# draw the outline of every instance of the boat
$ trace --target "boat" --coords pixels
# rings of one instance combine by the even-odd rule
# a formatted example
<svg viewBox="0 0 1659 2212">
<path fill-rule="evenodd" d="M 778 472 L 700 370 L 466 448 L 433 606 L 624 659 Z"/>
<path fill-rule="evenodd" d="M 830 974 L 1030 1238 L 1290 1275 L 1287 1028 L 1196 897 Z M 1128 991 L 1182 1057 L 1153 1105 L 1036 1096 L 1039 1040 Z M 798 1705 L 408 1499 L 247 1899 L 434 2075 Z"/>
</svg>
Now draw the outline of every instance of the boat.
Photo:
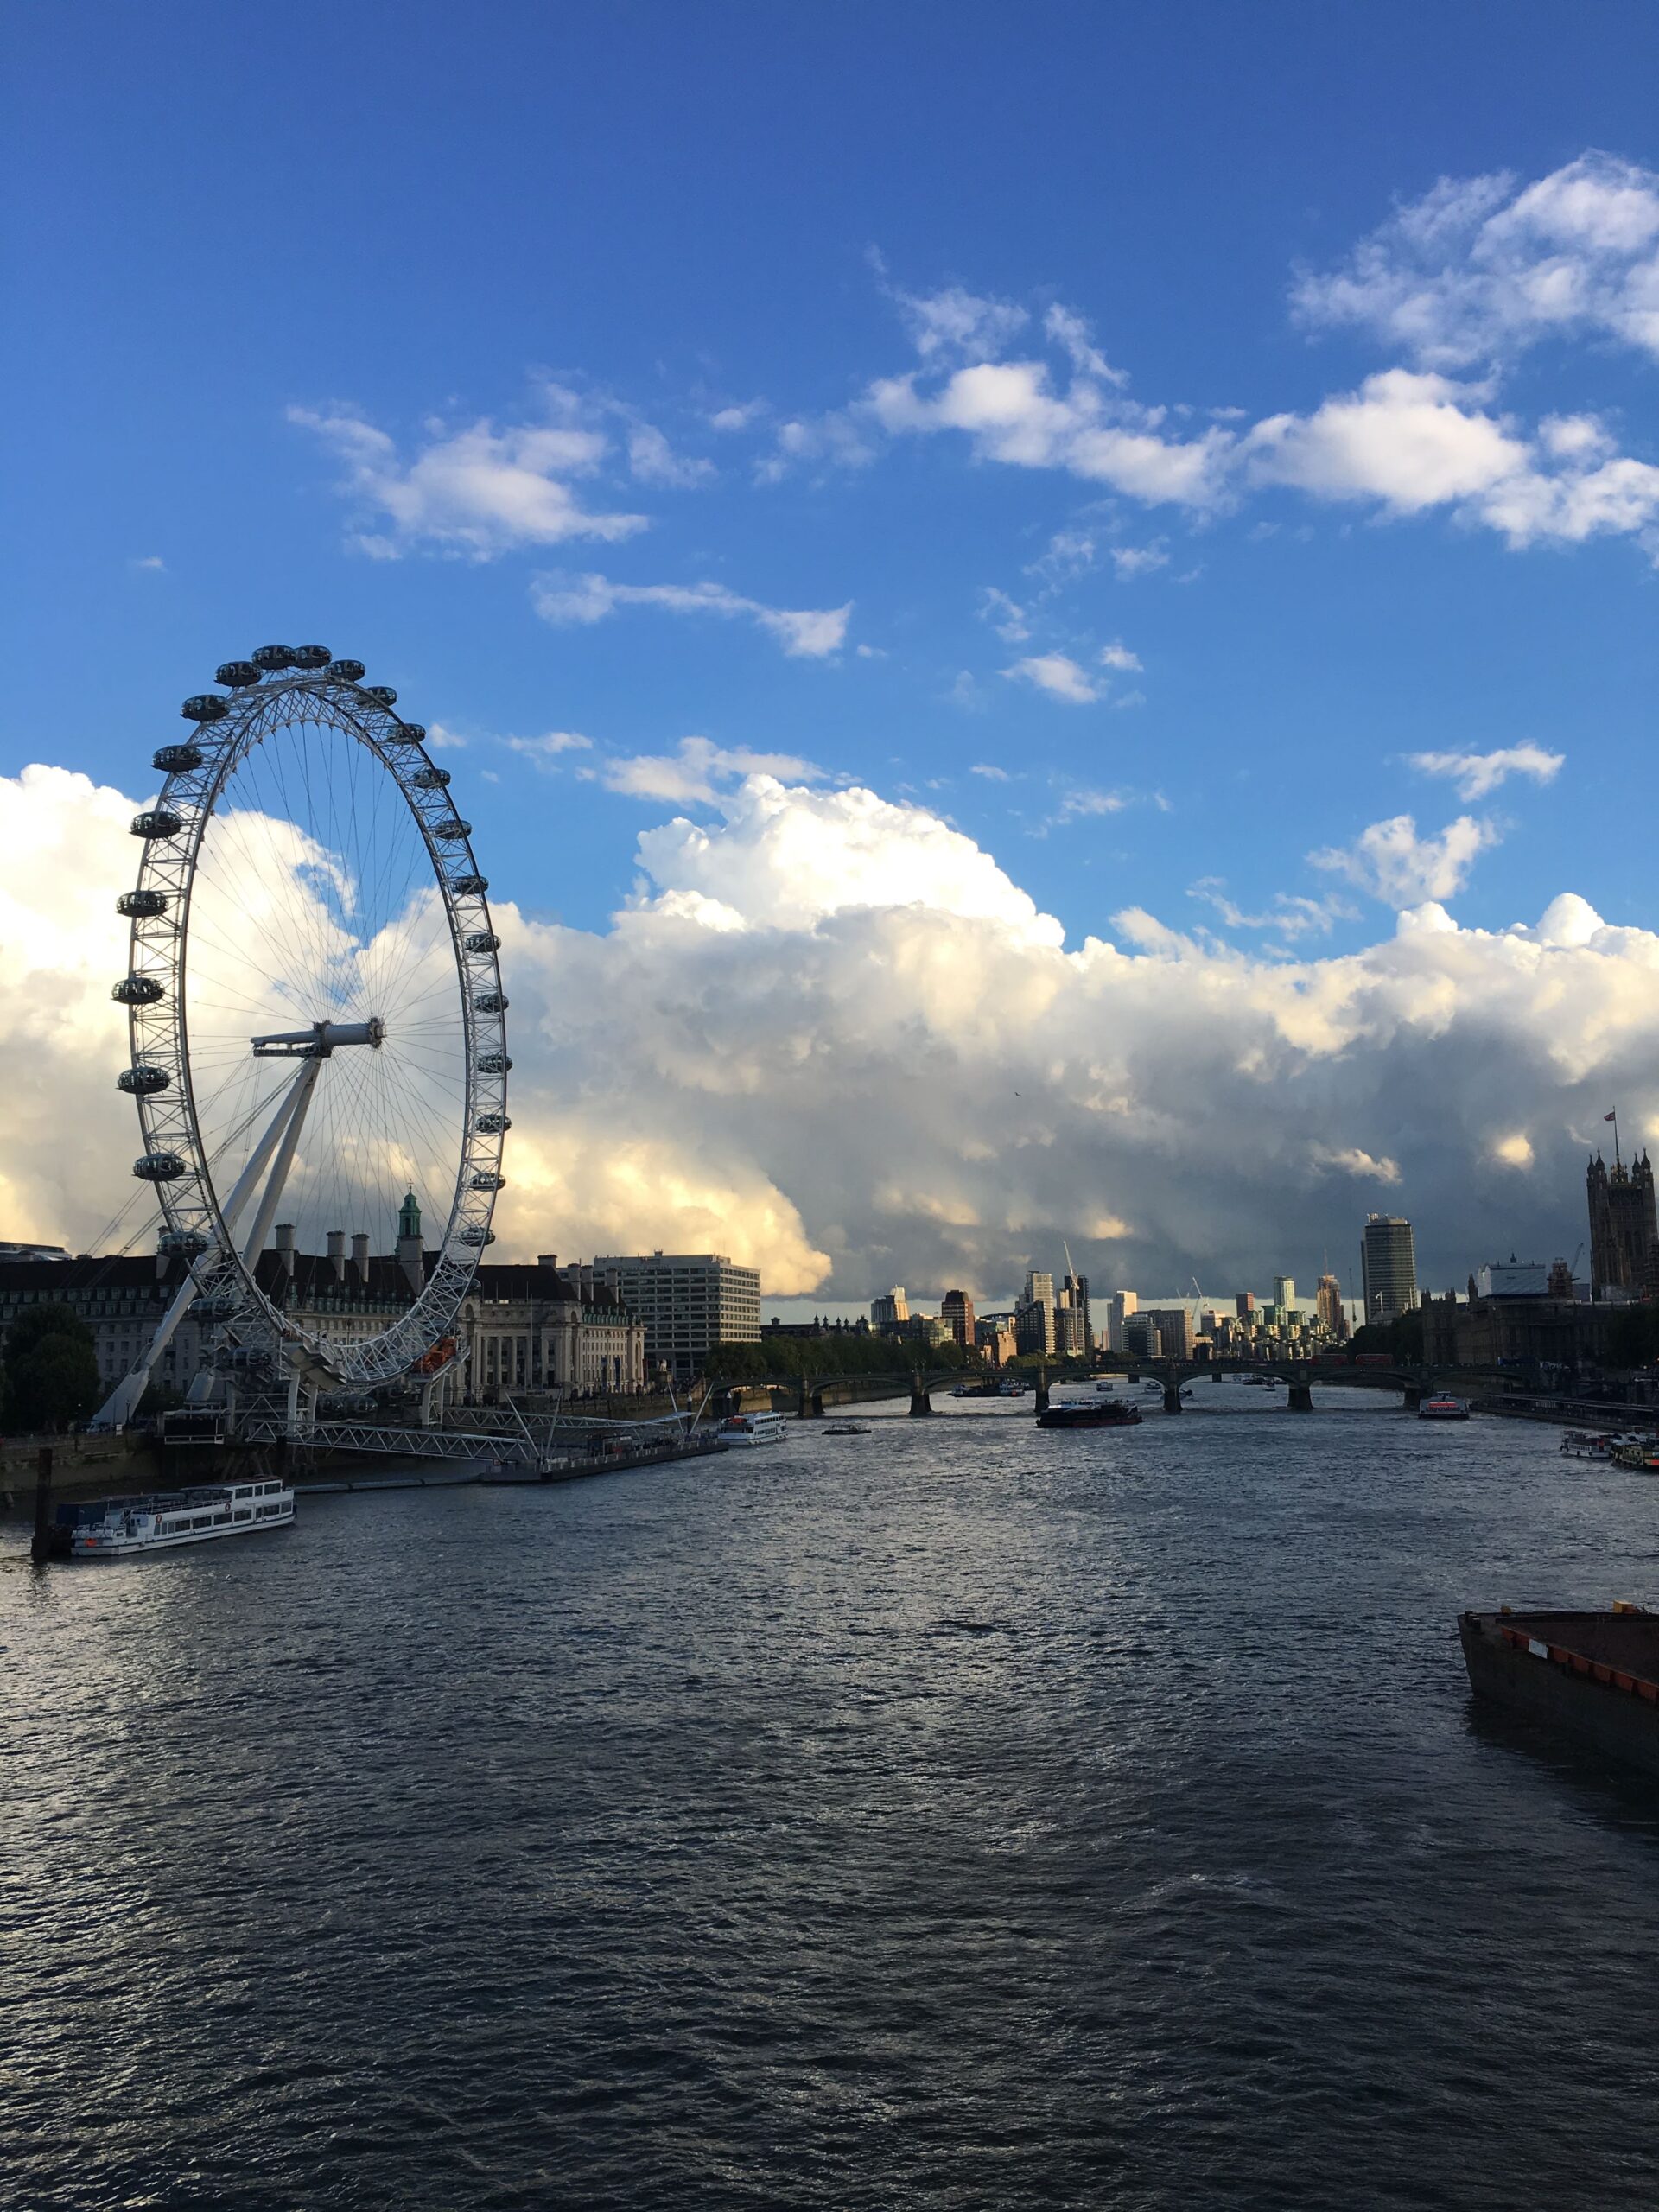
<svg viewBox="0 0 1659 2212">
<path fill-rule="evenodd" d="M 852 1422 L 835 1422 L 828 1425 L 823 1432 L 826 1436 L 844 1437 L 853 1437 L 867 1435 L 871 1433 L 869 1425 Z"/>
<path fill-rule="evenodd" d="M 1109 1394 L 1115 1390 L 1115 1383 L 1111 1379 L 1096 1381 L 1094 1386 L 1096 1393 Z"/>
<path fill-rule="evenodd" d="M 1419 1407 L 1418 1418 L 1424 1421 L 1461 1421 L 1470 1419 L 1469 1408 L 1465 1402 L 1444 1393 L 1438 1393 L 1423 1400 Z"/>
<path fill-rule="evenodd" d="M 787 1421 L 784 1415 L 772 1412 L 734 1414 L 721 1421 L 715 1433 L 717 1440 L 722 1446 L 747 1446 L 780 1443 L 787 1433 Z"/>
<path fill-rule="evenodd" d="M 1611 1460 L 1620 1466 L 1644 1472 L 1659 1471 L 1659 1437 L 1649 1435 L 1633 1435 L 1614 1439 L 1610 1455 Z"/>
<path fill-rule="evenodd" d="M 1610 1611 L 1465 1611 L 1459 1619 L 1459 1635 L 1471 1689 L 1477 1696 L 1570 1737 L 1588 1749 L 1659 1776 L 1659 1617 L 1623 1602 Z"/>
<path fill-rule="evenodd" d="M 1616 1440 L 1605 1432 L 1568 1431 L 1563 1437 L 1560 1448 L 1561 1456 L 1605 1463 L 1611 1458 Z"/>
<path fill-rule="evenodd" d="M 72 1559 L 111 1560 L 266 1530 L 293 1522 L 296 1495 L 289 1483 L 275 1478 L 238 1484 L 208 1485 L 147 1496 L 97 1500 L 59 1508 L 57 1528 L 65 1553 Z"/>
<path fill-rule="evenodd" d="M 1037 1425 L 1050 1429 L 1118 1427 L 1141 1424 L 1143 1417 L 1140 1410 L 1130 1403 L 1116 1400 L 1103 1402 L 1097 1400 L 1052 1402 L 1037 1414 Z"/>
</svg>

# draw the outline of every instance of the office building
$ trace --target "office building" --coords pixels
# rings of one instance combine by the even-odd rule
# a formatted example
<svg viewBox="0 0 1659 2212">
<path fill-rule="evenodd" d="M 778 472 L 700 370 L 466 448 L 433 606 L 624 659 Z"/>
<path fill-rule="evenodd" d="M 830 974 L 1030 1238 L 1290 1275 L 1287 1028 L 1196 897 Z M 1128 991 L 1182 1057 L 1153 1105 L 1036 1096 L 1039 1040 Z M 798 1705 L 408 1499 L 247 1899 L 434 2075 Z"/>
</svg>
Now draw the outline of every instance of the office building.
<svg viewBox="0 0 1659 2212">
<path fill-rule="evenodd" d="M 1362 1237 L 1362 1262 L 1365 1319 L 1368 1323 L 1389 1322 L 1418 1305 L 1412 1224 L 1406 1218 L 1372 1213 L 1367 1217 Z"/>
<path fill-rule="evenodd" d="M 902 1287 L 894 1287 L 887 1294 L 876 1296 L 871 1302 L 870 1315 L 872 1325 L 879 1331 L 890 1332 L 898 1325 L 907 1322 L 910 1318 L 906 1290 Z"/>
<path fill-rule="evenodd" d="M 1173 1358 L 1184 1359 L 1192 1357 L 1192 1328 L 1189 1309 L 1183 1305 L 1176 1307 L 1147 1309 L 1147 1317 L 1152 1323 L 1160 1340 L 1163 1356 Z"/>
<path fill-rule="evenodd" d="M 1296 1295 L 1294 1278 L 1287 1274 L 1275 1275 L 1273 1303 L 1283 1313 L 1294 1309 L 1296 1303 Z"/>
<path fill-rule="evenodd" d="M 1108 1348 L 1111 1352 L 1122 1354 L 1128 1349 L 1125 1338 L 1125 1327 L 1128 1319 L 1136 1313 L 1139 1296 L 1132 1291 L 1119 1291 L 1109 1294 L 1106 1306 Z"/>
<path fill-rule="evenodd" d="M 591 1263 L 593 1275 L 613 1285 L 618 1303 L 644 1322 L 646 1363 L 652 1368 L 663 1363 L 679 1379 L 702 1372 L 712 1349 L 718 1344 L 760 1342 L 760 1302 L 759 1272 L 717 1255 L 671 1255 L 657 1252 L 648 1255 L 596 1257 Z"/>
<path fill-rule="evenodd" d="M 1065 1276 L 1058 1296 L 1058 1316 L 1071 1316 L 1071 1319 L 1059 1319 L 1058 1335 L 1061 1348 L 1091 1354 L 1094 1347 L 1088 1277 L 1070 1272 Z"/>
<path fill-rule="evenodd" d="M 948 1325 L 951 1336 L 957 1344 L 969 1350 L 974 1349 L 976 1342 L 974 1307 L 970 1297 L 959 1288 L 947 1291 L 942 1302 L 940 1319 Z"/>
<path fill-rule="evenodd" d="M 1316 1313 L 1320 1327 L 1334 1340 L 1340 1341 L 1346 1338 L 1347 1326 L 1343 1307 L 1339 1281 L 1336 1275 L 1328 1272 L 1319 1276 L 1316 1296 Z"/>
<path fill-rule="evenodd" d="M 1155 1358 L 1162 1356 L 1164 1349 L 1161 1335 L 1154 1313 L 1149 1311 L 1146 1313 L 1132 1312 L 1126 1315 L 1123 1321 L 1124 1351 L 1130 1357 L 1141 1358 Z"/>
<path fill-rule="evenodd" d="M 1235 1295 L 1235 1317 L 1240 1320 L 1245 1320 L 1255 1313 L 1256 1303 L 1255 1294 L 1242 1291 Z"/>
</svg>

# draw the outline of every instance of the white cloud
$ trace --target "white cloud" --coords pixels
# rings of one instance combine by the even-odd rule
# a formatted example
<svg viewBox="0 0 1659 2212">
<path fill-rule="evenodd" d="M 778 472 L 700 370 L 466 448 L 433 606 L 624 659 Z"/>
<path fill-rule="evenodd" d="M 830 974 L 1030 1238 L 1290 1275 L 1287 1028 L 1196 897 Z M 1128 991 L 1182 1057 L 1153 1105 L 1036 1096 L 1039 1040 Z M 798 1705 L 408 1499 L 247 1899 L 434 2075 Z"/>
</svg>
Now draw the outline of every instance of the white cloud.
<svg viewBox="0 0 1659 2212">
<path fill-rule="evenodd" d="M 426 741 L 429 748 L 440 750 L 462 750 L 467 747 L 469 741 L 466 735 L 451 729 L 440 721 L 428 724 Z"/>
<path fill-rule="evenodd" d="M 1027 682 L 1058 700 L 1069 703 L 1080 704 L 1095 702 L 1103 696 L 1103 691 L 1076 661 L 1063 653 L 1054 652 L 1025 658 L 1001 671 L 1005 677 Z"/>
<path fill-rule="evenodd" d="M 1061 824 L 1077 819 L 1097 817 L 1120 812 L 1130 804 L 1128 798 L 1121 793 L 1077 787 L 1066 792 L 1056 818 Z"/>
<path fill-rule="evenodd" d="M 725 1249 L 760 1265 L 767 1292 L 857 1298 L 893 1279 L 1004 1286 L 1057 1254 L 1062 1234 L 1103 1287 L 1184 1279 L 1247 1285 L 1271 1264 L 1341 1243 L 1381 1188 L 1418 1221 L 1424 1278 L 1454 1281 L 1494 1246 L 1568 1254 L 1582 1233 L 1582 1131 L 1616 1095 L 1629 1128 L 1659 1135 L 1659 934 L 1612 926 L 1567 893 L 1533 925 L 1486 933 L 1425 906 L 1384 941 L 1339 957 L 1259 958 L 1128 916 L 1116 944 L 1092 937 L 1074 949 L 988 854 L 922 808 L 753 777 L 722 798 L 715 823 L 665 823 L 639 838 L 638 897 L 601 931 L 528 921 L 508 898 L 497 902 L 515 1065 L 499 1255 L 664 1247 Z M 125 1024 L 107 995 L 126 951 L 112 897 L 132 879 L 131 798 L 63 771 L 34 766 L 0 787 L 18 861 L 0 886 L 8 990 L 0 1000 L 0 1054 L 8 1068 L 0 1211 L 13 1234 L 84 1247 L 131 1193 L 137 1123 L 111 1081 L 124 1054 Z"/>
<path fill-rule="evenodd" d="M 1330 893 L 1321 899 L 1277 891 L 1268 910 L 1252 914 L 1240 908 L 1227 894 L 1224 880 L 1206 877 L 1189 887 L 1187 895 L 1211 906 L 1229 928 L 1265 932 L 1286 938 L 1329 934 L 1337 921 L 1356 919 L 1358 910 L 1338 895 Z"/>
<path fill-rule="evenodd" d="M 1524 1132 L 1511 1132 L 1494 1137 L 1490 1147 L 1491 1157 L 1500 1165 L 1521 1172 L 1529 1171 L 1535 1163 L 1534 1147 Z"/>
<path fill-rule="evenodd" d="M 982 587 L 979 619 L 988 623 L 1004 641 L 1012 644 L 1025 642 L 1031 635 L 1026 609 L 997 587 Z"/>
<path fill-rule="evenodd" d="M 1404 814 L 1370 824 L 1350 849 L 1322 849 L 1307 855 L 1313 866 L 1340 874 L 1379 900 L 1400 909 L 1440 902 L 1460 891 L 1479 853 L 1499 842 L 1498 832 L 1490 823 L 1466 816 L 1458 817 L 1436 836 L 1419 837 L 1414 817 Z"/>
<path fill-rule="evenodd" d="M 995 764 L 976 763 L 970 767 L 970 773 L 991 781 L 1004 782 L 1010 780 L 1009 772 Z"/>
<path fill-rule="evenodd" d="M 615 543 L 648 526 L 643 514 L 587 510 L 573 488 L 573 480 L 594 474 L 609 448 L 604 433 L 582 423 L 569 395 L 548 386 L 549 409 L 559 418 L 545 423 L 498 429 L 486 418 L 456 430 L 429 423 L 428 441 L 405 462 L 391 437 L 348 406 L 325 412 L 290 405 L 287 419 L 316 435 L 345 466 L 344 490 L 361 512 L 378 518 L 384 527 L 360 537 L 361 550 L 386 559 L 423 543 L 484 561 L 517 547 L 589 538 Z"/>
<path fill-rule="evenodd" d="M 712 463 L 704 459 L 683 456 L 674 453 L 666 436 L 658 427 L 638 422 L 628 434 L 628 454 L 631 474 L 639 480 L 673 488 L 692 488 L 711 480 L 716 473 Z"/>
<path fill-rule="evenodd" d="M 794 779 L 797 783 L 823 781 L 823 772 L 811 763 L 786 753 L 762 753 L 742 748 L 722 748 L 702 736 L 685 737 L 672 754 L 610 758 L 601 763 L 597 777 L 611 791 L 626 796 L 680 803 L 715 804 L 733 783 L 754 773 Z"/>
<path fill-rule="evenodd" d="M 1257 424 L 1247 441 L 1250 472 L 1260 482 L 1287 484 L 1329 499 L 1376 499 L 1396 512 L 1408 513 L 1488 493 L 1503 480 L 1527 472 L 1528 449 L 1495 419 L 1479 411 L 1468 390 L 1441 377 L 1396 369 L 1374 375 L 1355 393 L 1328 399 L 1309 417 L 1278 415 Z"/>
<path fill-rule="evenodd" d="M 166 573 L 166 563 L 160 556 L 152 555 L 148 556 L 136 557 L 129 563 L 130 567 L 138 572 Z"/>
<path fill-rule="evenodd" d="M 789 610 L 772 607 L 710 581 L 691 585 L 626 586 L 596 574 L 575 575 L 555 572 L 536 577 L 531 587 L 532 605 L 543 620 L 555 625 L 589 625 L 606 619 L 622 606 L 649 606 L 677 613 L 702 613 L 750 619 L 775 638 L 790 657 L 822 658 L 836 653 L 843 644 L 854 602 L 830 610 Z"/>
<path fill-rule="evenodd" d="M 743 430 L 765 416 L 767 411 L 766 402 L 757 399 L 747 403 L 729 405 L 720 409 L 709 417 L 710 427 L 723 434 L 731 434 Z"/>
<path fill-rule="evenodd" d="M 885 281 L 884 265 L 877 256 L 874 262 L 887 296 L 895 302 L 918 354 L 925 360 L 941 357 L 973 359 L 994 359 L 1030 320 L 1027 310 L 1015 303 L 977 296 L 955 285 L 928 294 L 912 294 Z"/>
<path fill-rule="evenodd" d="M 568 731 L 552 731 L 536 736 L 505 735 L 499 741 L 504 747 L 544 767 L 552 766 L 559 757 L 570 753 L 593 750 L 593 741 L 584 734 Z"/>
<path fill-rule="evenodd" d="M 1097 658 L 1102 664 L 1112 670 L 1122 671 L 1141 671 L 1143 664 L 1136 655 L 1119 641 L 1108 645 L 1100 651 Z"/>
<path fill-rule="evenodd" d="M 1425 774 L 1453 780 L 1463 800 L 1475 802 L 1490 795 L 1511 776 L 1522 776 L 1541 785 L 1552 782 L 1564 763 L 1565 757 L 1528 742 L 1485 753 L 1426 752 L 1406 755 L 1408 764 Z"/>
<path fill-rule="evenodd" d="M 1110 556 L 1119 581 L 1129 581 L 1141 575 L 1153 573 L 1168 565 L 1170 557 L 1164 541 L 1159 540 L 1142 547 L 1116 547 L 1111 549 Z"/>
<path fill-rule="evenodd" d="M 1293 295 L 1298 312 L 1311 326 L 1357 325 L 1370 328 L 1431 366 L 1461 367 L 1479 359 L 1508 356 L 1550 337 L 1608 336 L 1659 359 L 1659 173 L 1605 154 L 1590 152 L 1525 188 L 1508 173 L 1440 181 L 1422 199 L 1402 207 L 1332 274 L 1303 273 Z"/>
</svg>

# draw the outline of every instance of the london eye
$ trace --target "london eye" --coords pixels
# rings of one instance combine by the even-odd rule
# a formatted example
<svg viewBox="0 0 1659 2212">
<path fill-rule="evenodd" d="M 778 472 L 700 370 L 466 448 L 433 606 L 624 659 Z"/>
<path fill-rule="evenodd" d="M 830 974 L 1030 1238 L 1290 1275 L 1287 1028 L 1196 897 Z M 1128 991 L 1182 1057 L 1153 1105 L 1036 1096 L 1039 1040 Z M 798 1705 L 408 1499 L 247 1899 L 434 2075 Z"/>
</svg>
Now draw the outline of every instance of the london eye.
<svg viewBox="0 0 1659 2212">
<path fill-rule="evenodd" d="M 130 1057 L 117 1082 L 136 1103 L 143 1147 L 132 1172 L 156 1190 L 164 1222 L 159 1249 L 186 1261 L 189 1272 L 143 1363 L 118 1384 L 99 1419 L 117 1425 L 132 1415 L 156 1356 L 188 1312 L 216 1333 L 216 1369 L 249 1391 L 371 1390 L 410 1373 L 453 1334 L 491 1225 L 507 1127 L 505 1007 L 486 880 L 424 728 L 397 715 L 396 693 L 321 646 L 270 646 L 217 669 L 218 689 L 183 702 L 188 733 L 153 753 L 160 791 L 130 824 L 142 849 L 136 885 L 116 902 L 130 924 L 129 968 L 112 994 L 129 1011 Z M 347 1233 L 385 1248 L 404 1194 L 415 1192 L 436 1232 L 404 1304 L 368 1316 L 291 1305 L 262 1287 L 258 1261 L 280 1217 L 302 1249 L 342 1251 Z"/>
</svg>

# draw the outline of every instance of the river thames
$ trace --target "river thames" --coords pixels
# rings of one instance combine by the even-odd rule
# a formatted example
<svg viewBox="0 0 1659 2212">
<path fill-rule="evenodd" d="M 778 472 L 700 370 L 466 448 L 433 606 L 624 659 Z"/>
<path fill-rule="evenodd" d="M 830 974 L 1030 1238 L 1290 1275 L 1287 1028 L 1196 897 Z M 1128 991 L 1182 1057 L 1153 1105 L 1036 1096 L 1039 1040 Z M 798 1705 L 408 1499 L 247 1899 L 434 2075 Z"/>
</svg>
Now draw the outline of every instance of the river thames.
<svg viewBox="0 0 1659 2212">
<path fill-rule="evenodd" d="M 1659 1483 L 1558 1457 L 1556 1431 L 1520 1424 L 1421 1425 L 1370 1394 L 1329 1391 L 1300 1419 L 1262 1390 L 1200 1382 L 1192 1412 L 1123 1433 L 1045 1433 L 1005 1404 L 950 1406 L 929 1424 L 879 1408 L 862 1439 L 796 1430 L 784 1446 L 549 1489 L 463 1489 L 303 1498 L 292 1530 L 121 1566 L 29 1569 L 22 1522 L 7 1524 L 0 1600 L 6 1783 L 3 2091 L 9 2203 L 35 2208 L 655 2208 L 1607 2206 L 1659 2202 L 1659 2049 L 1649 2025 L 1659 1935 L 1659 1796 L 1473 1711 L 1454 1636 L 1462 1605 L 1659 1603 Z"/>
</svg>

